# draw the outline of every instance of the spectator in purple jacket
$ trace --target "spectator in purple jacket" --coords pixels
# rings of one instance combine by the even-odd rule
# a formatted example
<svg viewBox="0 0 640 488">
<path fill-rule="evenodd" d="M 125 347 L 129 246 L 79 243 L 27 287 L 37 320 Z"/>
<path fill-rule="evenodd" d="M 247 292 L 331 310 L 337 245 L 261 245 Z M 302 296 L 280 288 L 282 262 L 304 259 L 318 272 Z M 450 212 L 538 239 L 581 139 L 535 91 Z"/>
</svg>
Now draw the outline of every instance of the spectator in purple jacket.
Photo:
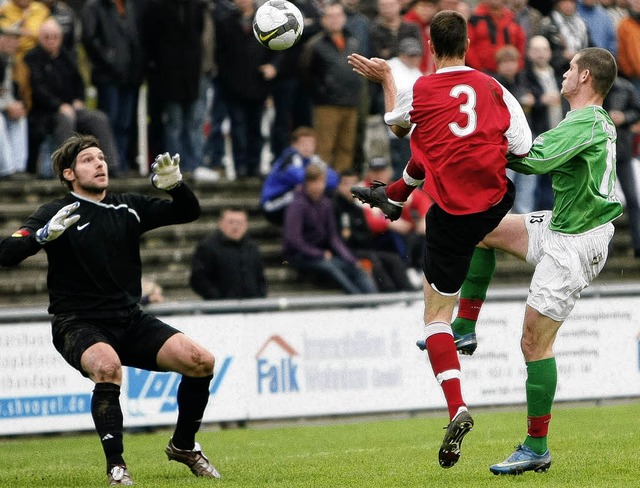
<svg viewBox="0 0 640 488">
<path fill-rule="evenodd" d="M 296 194 L 292 203 L 285 211 L 283 234 L 283 253 L 289 264 L 303 274 L 310 273 L 330 278 L 349 294 L 376 293 L 376 287 L 370 275 L 360 267 L 357 259 L 347 247 L 338 234 L 332 202 L 325 194 L 326 180 L 326 166 L 313 163 L 307 167 L 303 189 Z"/>
</svg>

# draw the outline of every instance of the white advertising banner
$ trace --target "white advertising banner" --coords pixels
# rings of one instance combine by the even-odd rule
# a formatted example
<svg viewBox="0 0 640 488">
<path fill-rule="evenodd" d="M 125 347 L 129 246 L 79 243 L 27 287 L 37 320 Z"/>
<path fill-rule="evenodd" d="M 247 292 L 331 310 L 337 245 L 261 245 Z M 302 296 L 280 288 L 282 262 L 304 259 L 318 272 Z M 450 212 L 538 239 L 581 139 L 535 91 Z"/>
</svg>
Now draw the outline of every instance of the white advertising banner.
<svg viewBox="0 0 640 488">
<path fill-rule="evenodd" d="M 211 399 L 205 415 L 204 422 L 331 415 L 444 408 L 444 399 L 424 353 L 417 349 L 414 342 L 422 336 L 422 303 L 408 305 L 238 314 L 169 316 L 165 320 L 197 340 L 216 355 L 216 373 L 211 385 Z M 51 345 L 49 323 L 0 325 L 0 435 L 93 429 L 90 413 L 92 383 L 66 364 Z M 555 349 L 558 368 L 557 401 L 640 396 L 640 326 L 637 297 L 582 299 L 559 333 Z M 468 405 L 522 404 L 525 400 L 524 384 L 526 371 L 519 345 L 524 303 L 518 302 L 486 303 L 477 328 L 479 346 L 473 357 L 461 356 L 464 395 Z M 173 425 L 177 414 L 176 393 L 180 378 L 178 374 L 151 372 L 125 368 L 121 398 L 126 426 Z"/>
</svg>

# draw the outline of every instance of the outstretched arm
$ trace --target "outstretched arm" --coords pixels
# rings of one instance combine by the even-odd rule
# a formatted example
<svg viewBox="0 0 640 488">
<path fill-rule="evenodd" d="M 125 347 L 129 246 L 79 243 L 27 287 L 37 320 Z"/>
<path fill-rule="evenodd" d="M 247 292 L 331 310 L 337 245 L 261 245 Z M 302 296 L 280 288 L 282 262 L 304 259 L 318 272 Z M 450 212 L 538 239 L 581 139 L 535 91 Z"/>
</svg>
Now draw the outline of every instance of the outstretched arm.
<svg viewBox="0 0 640 488">
<path fill-rule="evenodd" d="M 61 208 L 55 215 L 40 228 L 36 226 L 32 227 L 34 220 L 30 218 L 30 221 L 10 236 L 0 242 L 0 266 L 13 266 L 19 263 L 28 257 L 37 253 L 46 244 L 56 239 L 70 227 L 80 219 L 80 215 L 70 215 L 79 208 L 80 202 L 75 202 Z"/>
<path fill-rule="evenodd" d="M 385 104 L 385 112 L 389 113 L 394 111 L 396 107 L 398 93 L 391 69 L 388 63 L 383 59 L 374 57 L 372 58 L 367 58 L 361 55 L 355 53 L 348 56 L 348 62 L 352 66 L 354 71 L 367 79 L 367 80 L 381 84 L 383 89 Z M 410 126 L 404 127 L 397 124 L 390 124 L 390 128 L 395 135 L 399 137 L 404 137 L 410 130 Z"/>
</svg>

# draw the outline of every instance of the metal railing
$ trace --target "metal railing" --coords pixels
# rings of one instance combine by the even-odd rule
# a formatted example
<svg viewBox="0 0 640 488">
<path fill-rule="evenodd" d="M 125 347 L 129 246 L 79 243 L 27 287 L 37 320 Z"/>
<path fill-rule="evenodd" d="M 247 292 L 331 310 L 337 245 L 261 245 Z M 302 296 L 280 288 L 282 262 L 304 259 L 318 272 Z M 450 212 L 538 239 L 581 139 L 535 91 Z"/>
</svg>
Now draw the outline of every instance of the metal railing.
<svg viewBox="0 0 640 488">
<path fill-rule="evenodd" d="M 424 299 L 421 291 L 416 292 L 405 292 L 363 295 L 326 295 L 315 297 L 306 296 L 276 297 L 271 298 L 204 301 L 199 300 L 177 301 L 149 305 L 144 309 L 158 316 L 204 314 L 244 313 L 295 310 L 364 307 L 409 303 Z M 47 321 L 51 318 L 44 307 L 20 307 L 18 308 L 0 308 L 0 324 L 22 322 Z M 627 296 L 640 296 L 640 283 L 594 284 L 582 292 L 582 297 Z M 497 287 L 490 289 L 487 295 L 487 301 L 503 301 L 525 300 L 529 289 L 525 287 Z"/>
</svg>

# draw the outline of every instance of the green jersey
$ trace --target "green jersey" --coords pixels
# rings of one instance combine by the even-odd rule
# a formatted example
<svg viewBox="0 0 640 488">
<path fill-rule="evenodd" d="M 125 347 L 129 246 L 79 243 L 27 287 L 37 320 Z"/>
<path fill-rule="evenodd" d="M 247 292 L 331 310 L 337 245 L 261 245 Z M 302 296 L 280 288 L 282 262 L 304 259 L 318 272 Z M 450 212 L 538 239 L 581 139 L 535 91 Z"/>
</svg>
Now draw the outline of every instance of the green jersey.
<svg viewBox="0 0 640 488">
<path fill-rule="evenodd" d="M 623 208 L 615 193 L 616 129 L 607 112 L 600 106 L 589 106 L 568 112 L 564 120 L 556 127 L 539 135 L 535 140 L 527 157 L 521 158 L 509 155 L 509 168 L 521 173 L 530 174 L 547 174 L 551 175 L 554 200 L 550 230 L 568 234 L 579 234 L 611 221 L 622 214 Z"/>
</svg>

